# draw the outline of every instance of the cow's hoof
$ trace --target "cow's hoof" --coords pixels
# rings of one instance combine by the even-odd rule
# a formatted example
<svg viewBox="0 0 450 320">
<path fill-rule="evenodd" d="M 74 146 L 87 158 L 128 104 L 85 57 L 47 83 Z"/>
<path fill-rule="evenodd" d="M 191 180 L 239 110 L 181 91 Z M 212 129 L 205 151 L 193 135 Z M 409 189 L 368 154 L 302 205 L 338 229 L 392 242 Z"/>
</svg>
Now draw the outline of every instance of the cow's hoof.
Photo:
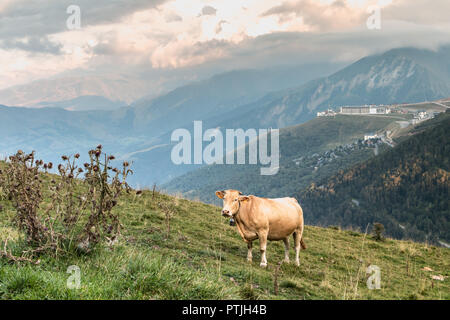
<svg viewBox="0 0 450 320">
<path fill-rule="evenodd" d="M 282 262 L 289 264 L 290 262 L 290 260 L 288 259 L 284 259 L 284 261 Z"/>
<path fill-rule="evenodd" d="M 247 261 L 248 263 L 252 263 L 252 259 L 247 259 Z"/>
<path fill-rule="evenodd" d="M 296 266 L 300 266 L 300 262 L 298 261 L 296 261 L 295 264 Z"/>
<path fill-rule="evenodd" d="M 267 267 L 267 263 L 260 263 L 260 267 L 265 268 Z"/>
</svg>

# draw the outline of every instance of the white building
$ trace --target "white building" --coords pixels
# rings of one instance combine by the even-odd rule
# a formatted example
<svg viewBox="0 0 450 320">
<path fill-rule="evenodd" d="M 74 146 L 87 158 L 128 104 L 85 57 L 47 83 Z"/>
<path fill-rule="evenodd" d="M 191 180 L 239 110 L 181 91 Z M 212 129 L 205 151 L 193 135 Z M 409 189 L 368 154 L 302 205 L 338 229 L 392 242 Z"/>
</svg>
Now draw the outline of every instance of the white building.
<svg viewBox="0 0 450 320">
<path fill-rule="evenodd" d="M 322 112 L 317 112 L 317 117 L 331 116 L 335 116 L 336 114 L 336 112 L 334 110 L 330 109 L 327 110 Z"/>
<path fill-rule="evenodd" d="M 340 107 L 340 113 L 343 114 L 365 114 L 369 115 L 382 114 L 387 114 L 391 112 L 390 108 L 383 106 L 366 105 L 364 106 L 348 106 Z"/>
<path fill-rule="evenodd" d="M 380 138 L 379 137 L 376 133 L 369 133 L 365 135 L 364 134 L 364 138 L 365 142 L 367 140 Z"/>
</svg>

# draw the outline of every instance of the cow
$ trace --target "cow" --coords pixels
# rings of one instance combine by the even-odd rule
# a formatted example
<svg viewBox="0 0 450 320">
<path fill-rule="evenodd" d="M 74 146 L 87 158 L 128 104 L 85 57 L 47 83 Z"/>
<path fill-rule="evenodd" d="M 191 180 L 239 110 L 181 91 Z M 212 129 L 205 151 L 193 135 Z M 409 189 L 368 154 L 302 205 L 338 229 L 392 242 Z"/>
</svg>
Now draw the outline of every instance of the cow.
<svg viewBox="0 0 450 320">
<path fill-rule="evenodd" d="M 295 263 L 298 267 L 300 263 L 299 256 L 300 248 L 306 249 L 303 237 L 304 222 L 302 209 L 296 199 L 287 197 L 283 198 L 272 199 L 257 197 L 253 195 L 243 195 L 240 191 L 234 190 L 222 190 L 215 193 L 218 198 L 223 199 L 223 203 L 222 216 L 234 219 L 239 233 L 243 239 L 247 244 L 248 249 L 247 260 L 252 263 L 252 242 L 258 238 L 260 242 L 261 260 L 260 267 L 267 267 L 266 250 L 267 240 L 274 241 L 284 240 L 285 248 L 285 256 L 284 261 L 289 263 L 289 237 L 293 234 L 296 254 Z"/>
</svg>

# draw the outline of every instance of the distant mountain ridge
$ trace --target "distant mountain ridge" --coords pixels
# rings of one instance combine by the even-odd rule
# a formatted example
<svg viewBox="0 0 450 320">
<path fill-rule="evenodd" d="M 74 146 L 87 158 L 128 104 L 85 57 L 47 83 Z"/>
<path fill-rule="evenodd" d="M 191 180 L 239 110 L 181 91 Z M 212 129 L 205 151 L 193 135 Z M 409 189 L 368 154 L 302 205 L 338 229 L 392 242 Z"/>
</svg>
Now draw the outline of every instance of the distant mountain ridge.
<svg viewBox="0 0 450 320">
<path fill-rule="evenodd" d="M 164 123 L 174 121 L 184 128 L 191 129 L 193 120 L 203 120 L 204 128 L 281 128 L 303 123 L 316 117 L 316 112 L 341 105 L 384 104 L 425 101 L 438 99 L 450 96 L 450 68 L 447 67 L 450 62 L 450 47 L 444 47 L 436 52 L 411 48 L 395 49 L 385 53 L 364 58 L 327 77 L 314 80 L 300 86 L 271 92 L 259 99 L 249 103 L 226 109 L 226 112 L 220 112 L 214 107 L 215 113 L 203 113 L 200 109 L 200 115 L 193 110 L 187 114 L 180 110 L 173 114 L 169 114 L 167 120 L 155 128 L 161 128 Z M 166 152 L 160 148 L 152 151 L 139 154 L 137 162 L 144 163 L 148 161 L 155 164 L 155 158 L 167 159 L 171 148 L 170 144 L 165 147 Z M 173 166 L 165 162 L 163 166 L 169 170 L 166 180 L 160 172 L 156 181 L 163 182 L 167 181 L 175 176 L 197 168 L 196 166 Z M 169 143 L 170 135 L 165 135 L 156 144 Z M 443 67 L 439 75 L 437 71 L 439 62 Z M 448 73 L 449 77 L 442 77 Z"/>
<path fill-rule="evenodd" d="M 205 120 L 216 117 L 223 117 L 232 113 L 240 114 L 240 107 L 258 100 L 269 92 L 274 92 L 301 85 L 307 82 L 336 70 L 337 66 L 333 64 L 313 65 L 302 66 L 269 68 L 261 70 L 236 70 L 216 75 L 206 80 L 195 82 L 178 88 L 162 96 L 148 100 L 143 100 L 131 105 L 133 114 L 133 129 L 140 133 L 157 133 L 163 131 L 167 131 L 184 126 L 195 120 Z"/>
<path fill-rule="evenodd" d="M 109 111 L 114 110 L 127 105 L 125 102 L 119 101 L 112 101 L 104 97 L 100 96 L 92 95 L 87 96 L 80 96 L 76 98 L 68 100 L 49 102 L 42 102 L 35 105 L 35 107 L 42 108 L 60 108 L 64 109 L 68 111 L 83 111 L 102 110 Z"/>
<path fill-rule="evenodd" d="M 134 161 L 138 179 L 132 178 L 133 182 L 143 185 L 159 184 L 196 168 L 188 165 L 175 166 L 170 160 L 171 144 L 170 135 L 173 130 L 179 128 L 191 129 L 194 120 L 203 120 L 204 128 L 281 128 L 303 123 L 315 117 L 316 112 L 343 104 L 348 104 L 416 102 L 450 96 L 450 77 L 444 78 L 449 73 L 450 47 L 444 47 L 435 52 L 410 48 L 394 50 L 378 55 L 366 57 L 336 72 L 336 64 L 325 66 L 317 65 L 254 70 L 240 70 L 218 75 L 204 81 L 195 82 L 153 99 L 142 99 L 137 103 L 110 111 L 89 111 L 69 112 L 64 110 L 56 111 L 51 108 L 42 108 L 33 113 L 29 110 L 0 108 L 0 132 L 4 138 L 0 143 L 0 152 L 7 153 L 19 147 L 38 150 L 46 156 L 63 153 L 85 150 L 101 142 L 118 156 L 130 157 L 126 160 Z M 129 82 L 122 90 L 133 83 Z"/>
<path fill-rule="evenodd" d="M 249 102 L 262 96 L 271 90 L 297 85 L 336 69 L 337 65 L 321 65 L 270 68 L 263 70 L 239 70 L 217 75 L 208 80 L 196 82 L 176 89 L 157 98 L 141 100 L 130 107 L 124 106 L 114 110 L 103 110 L 97 106 L 105 103 L 102 98 L 82 97 L 55 103 L 40 103 L 40 109 L 26 108 L 0 108 L 0 135 L 5 138 L 0 141 L 0 153 L 13 153 L 19 147 L 28 150 L 39 150 L 40 156 L 52 160 L 58 159 L 58 154 L 80 152 L 100 143 L 118 156 L 131 157 L 126 160 L 135 161 L 136 170 L 142 169 L 144 181 L 133 182 L 150 184 L 154 181 L 162 181 L 172 174 L 161 169 L 168 167 L 175 174 L 180 168 L 170 164 L 170 133 L 173 129 L 192 124 L 192 120 L 200 120 L 206 118 L 206 114 L 211 115 L 226 114 L 241 103 Z M 101 110 L 72 112 L 60 109 L 75 105 L 84 106 L 76 110 L 97 109 Z M 158 170 L 146 170 L 149 163 L 155 166 Z M 164 149 L 153 147 L 160 145 L 169 145 Z M 96 107 L 84 107 L 94 104 Z M 98 100 L 93 102 L 82 100 Z M 149 178 L 148 173 L 152 174 Z"/>
<path fill-rule="evenodd" d="M 83 96 L 95 95 L 104 97 L 112 101 L 122 101 L 130 103 L 148 92 L 148 86 L 141 80 L 123 76 L 117 76 L 83 75 L 81 76 L 62 76 L 53 78 L 37 80 L 30 83 L 0 90 L 0 104 L 12 106 L 25 106 L 32 107 L 44 102 L 68 101 Z"/>
<path fill-rule="evenodd" d="M 283 127 L 300 123 L 313 118 L 316 112 L 324 110 L 330 107 L 336 107 L 344 105 L 389 104 L 436 100 L 450 96 L 450 47 L 444 47 L 436 52 L 411 48 L 395 49 L 382 54 L 366 57 L 325 78 L 314 80 L 300 87 L 270 94 L 254 103 L 241 107 L 242 113 L 234 117 L 229 117 L 226 121 L 233 123 L 235 127 Z"/>
</svg>

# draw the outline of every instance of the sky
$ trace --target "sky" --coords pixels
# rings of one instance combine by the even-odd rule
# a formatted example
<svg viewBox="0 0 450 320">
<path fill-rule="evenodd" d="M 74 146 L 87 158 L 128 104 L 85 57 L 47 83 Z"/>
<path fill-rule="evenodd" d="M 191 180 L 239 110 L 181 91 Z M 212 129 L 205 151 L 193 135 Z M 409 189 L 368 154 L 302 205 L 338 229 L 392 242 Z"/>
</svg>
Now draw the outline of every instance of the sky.
<svg viewBox="0 0 450 320">
<path fill-rule="evenodd" d="M 326 61 L 350 62 L 369 54 L 403 46 L 411 46 L 435 49 L 440 45 L 448 43 L 450 36 L 450 0 L 294 0 L 290 1 L 264 0 L 76 0 L 0 0 L 0 89 L 62 74 L 89 72 L 121 72 L 125 73 L 142 72 L 161 77 L 189 72 L 194 76 L 205 71 L 211 75 L 228 69 L 255 68 L 286 64 L 301 64 Z"/>
</svg>

